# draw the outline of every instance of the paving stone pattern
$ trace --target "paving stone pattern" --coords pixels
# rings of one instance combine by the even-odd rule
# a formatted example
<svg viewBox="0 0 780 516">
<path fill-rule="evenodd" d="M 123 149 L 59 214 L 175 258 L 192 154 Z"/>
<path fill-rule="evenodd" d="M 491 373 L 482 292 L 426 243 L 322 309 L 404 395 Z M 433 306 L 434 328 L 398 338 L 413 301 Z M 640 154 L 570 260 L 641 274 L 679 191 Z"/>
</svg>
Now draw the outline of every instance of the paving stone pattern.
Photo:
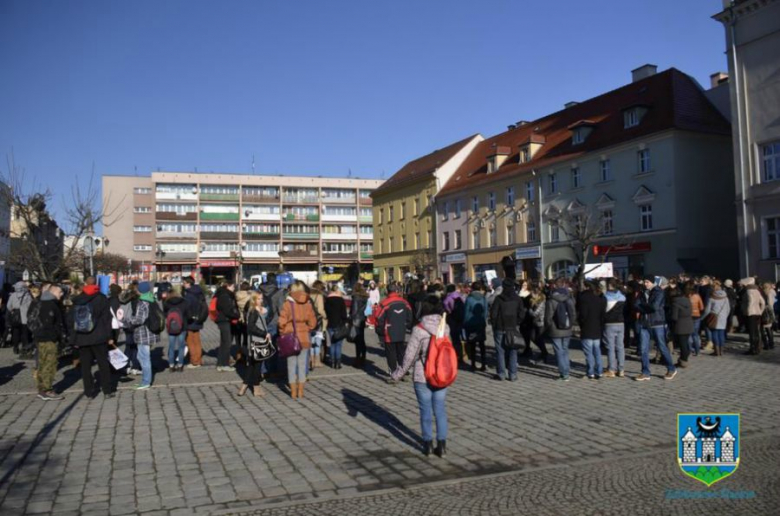
<svg viewBox="0 0 780 516">
<path fill-rule="evenodd" d="M 67 387 L 65 401 L 44 403 L 35 397 L 28 363 L 14 362 L 8 349 L 0 351 L 0 514 L 185 514 L 257 509 L 282 503 L 348 497 L 380 491 L 405 493 L 422 482 L 443 482 L 510 471 L 538 471 L 546 467 L 565 468 L 582 461 L 602 460 L 596 471 L 618 468 L 620 476 L 573 485 L 568 478 L 529 473 L 516 482 L 548 477 L 549 486 L 576 500 L 583 489 L 606 490 L 605 508 L 615 496 L 628 496 L 659 468 L 645 468 L 637 457 L 662 450 L 658 464 L 676 466 L 673 455 L 677 412 L 741 412 L 744 442 L 754 437 L 757 456 L 776 441 L 760 440 L 766 432 L 776 432 L 780 421 L 776 382 L 780 357 L 776 350 L 757 359 L 739 354 L 746 347 L 741 337 L 730 343 L 725 357 L 698 356 L 672 381 L 663 381 L 663 366 L 653 366 L 654 380 L 640 384 L 627 379 L 555 381 L 554 365 L 522 366 L 519 382 L 497 382 L 485 373 L 462 372 L 447 397 L 450 426 L 447 459 L 424 458 L 419 451 L 419 419 L 411 381 L 390 386 L 384 382 L 384 360 L 374 335 L 369 335 L 369 359 L 376 363 L 368 371 L 319 369 L 312 374 L 304 401 L 291 401 L 282 384 L 264 384 L 265 398 L 235 397 L 239 378 L 233 373 L 216 373 L 210 356 L 205 368 L 178 373 L 160 372 L 152 390 L 135 392 L 122 382 L 116 399 L 82 399 L 79 376 L 62 369 L 58 375 L 59 388 Z M 213 350 L 218 344 L 214 325 L 204 331 L 205 348 Z M 507 515 L 526 498 L 513 494 L 501 508 Z M 475 499 L 472 514 L 497 512 Z M 691 484 L 678 470 L 670 488 Z M 639 362 L 631 357 L 626 367 L 630 375 L 639 374 Z M 582 513 L 600 513 L 591 501 L 583 504 Z M 777 460 L 763 470 L 777 478 Z M 583 363 L 581 351 L 572 350 L 572 360 Z M 665 476 L 660 484 L 647 483 L 648 493 L 665 484 Z M 746 461 L 732 481 L 752 466 Z M 446 489 L 468 489 L 468 481 Z M 561 505 L 558 513 L 568 512 L 574 505 Z M 620 480 L 638 474 L 638 480 Z"/>
</svg>

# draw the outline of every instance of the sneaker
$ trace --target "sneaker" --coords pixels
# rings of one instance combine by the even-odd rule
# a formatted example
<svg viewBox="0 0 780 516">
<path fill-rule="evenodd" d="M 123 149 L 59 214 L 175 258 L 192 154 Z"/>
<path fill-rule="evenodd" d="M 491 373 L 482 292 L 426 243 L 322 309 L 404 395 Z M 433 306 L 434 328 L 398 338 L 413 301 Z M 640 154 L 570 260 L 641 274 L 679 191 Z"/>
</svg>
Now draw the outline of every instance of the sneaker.
<svg viewBox="0 0 780 516">
<path fill-rule="evenodd" d="M 616 376 L 621 378 L 625 377 L 625 374 L 623 370 L 619 370 L 616 375 Z"/>
<path fill-rule="evenodd" d="M 677 370 L 675 370 L 673 371 L 667 372 L 664 378 L 666 380 L 672 380 L 677 374 Z"/>
<path fill-rule="evenodd" d="M 219 372 L 230 372 L 235 371 L 235 367 L 231 366 L 220 366 L 222 367 L 218 367 L 217 370 Z"/>
<path fill-rule="evenodd" d="M 558 381 L 561 381 L 566 382 L 570 381 L 570 378 L 567 376 L 560 376 L 558 379 Z"/>
<path fill-rule="evenodd" d="M 606 378 L 614 378 L 616 375 L 614 371 L 608 370 L 602 375 Z"/>
<path fill-rule="evenodd" d="M 637 381 L 649 381 L 651 378 L 651 376 L 643 374 L 642 374 L 634 378 Z"/>
<path fill-rule="evenodd" d="M 189 364 L 185 367 L 188 369 L 196 369 L 201 367 L 201 365 L 191 364 Z"/>
<path fill-rule="evenodd" d="M 135 390 L 146 390 L 150 388 L 150 385 L 146 384 L 140 384 L 136 386 L 135 385 Z"/>
<path fill-rule="evenodd" d="M 57 394 L 53 391 L 49 390 L 51 391 L 39 392 L 38 394 L 38 398 L 45 401 L 53 401 L 62 400 L 65 398 L 64 397 Z"/>
</svg>

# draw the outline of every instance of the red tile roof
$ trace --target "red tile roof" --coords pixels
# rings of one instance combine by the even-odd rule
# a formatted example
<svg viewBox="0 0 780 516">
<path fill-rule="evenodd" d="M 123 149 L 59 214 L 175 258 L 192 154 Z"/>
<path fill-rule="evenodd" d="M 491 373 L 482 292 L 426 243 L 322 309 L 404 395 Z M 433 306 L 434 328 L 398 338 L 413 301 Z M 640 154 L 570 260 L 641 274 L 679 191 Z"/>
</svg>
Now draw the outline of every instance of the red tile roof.
<svg viewBox="0 0 780 516">
<path fill-rule="evenodd" d="M 700 132 L 728 135 L 731 130 L 730 124 L 706 98 L 702 89 L 692 78 L 676 69 L 667 70 L 502 133 L 480 142 L 442 189 L 440 195 L 455 192 L 481 183 L 504 179 L 586 154 L 594 151 L 672 128 Z M 514 151 L 496 172 L 487 175 L 487 158 L 495 153 L 496 147 L 510 146 Z M 639 104 L 647 109 L 638 126 L 624 129 L 623 110 Z M 593 130 L 582 144 L 572 145 L 571 127 L 582 121 L 593 123 Z M 530 162 L 519 164 L 519 147 L 529 142 L 545 141 Z"/>
<path fill-rule="evenodd" d="M 478 135 L 474 134 L 464 139 L 437 150 L 429 154 L 409 162 L 394 174 L 378 188 L 372 192 L 371 197 L 385 192 L 400 185 L 425 177 L 431 177 L 435 171 L 449 160 Z"/>
</svg>

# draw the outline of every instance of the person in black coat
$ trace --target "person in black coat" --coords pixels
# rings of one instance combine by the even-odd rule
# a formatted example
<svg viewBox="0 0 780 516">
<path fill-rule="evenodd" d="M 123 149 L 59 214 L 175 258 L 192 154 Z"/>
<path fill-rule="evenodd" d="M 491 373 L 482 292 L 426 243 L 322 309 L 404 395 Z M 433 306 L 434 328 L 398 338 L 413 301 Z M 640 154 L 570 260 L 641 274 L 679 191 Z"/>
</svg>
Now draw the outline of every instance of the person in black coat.
<svg viewBox="0 0 780 516">
<path fill-rule="evenodd" d="M 365 366 L 366 357 L 367 351 L 365 339 L 365 335 L 366 317 L 365 312 L 368 302 L 368 294 L 362 284 L 357 283 L 354 288 L 352 294 L 352 300 L 350 308 L 350 323 L 353 329 L 351 331 L 354 335 L 354 341 L 356 352 L 354 367 L 360 368 Z"/>
<path fill-rule="evenodd" d="M 680 351 L 680 357 L 676 365 L 677 367 L 686 368 L 690 353 L 689 338 L 694 331 L 694 323 L 692 315 L 692 305 L 689 296 L 694 293 L 695 286 L 689 285 L 685 287 L 686 291 L 685 295 L 676 287 L 670 291 L 672 331 L 674 342 Z"/>
<path fill-rule="evenodd" d="M 520 323 L 524 320 L 526 313 L 526 308 L 524 303 L 517 293 L 515 282 L 510 278 L 505 278 L 502 283 L 502 291 L 494 300 L 490 308 L 490 320 L 493 330 L 497 360 L 497 372 L 495 379 L 517 381 L 517 362 L 518 350 L 513 341 L 522 340 L 519 330 Z"/>
<path fill-rule="evenodd" d="M 607 303 L 606 299 L 601 292 L 600 285 L 594 281 L 588 281 L 585 289 L 578 297 L 577 315 L 580 328 L 580 337 L 587 368 L 587 375 L 589 379 L 599 379 L 603 373 L 603 365 L 600 346 L 604 328 Z"/>
<path fill-rule="evenodd" d="M 343 328 L 348 325 L 349 320 L 345 301 L 337 284 L 331 285 L 330 294 L 326 297 L 324 304 L 327 321 L 327 327 L 331 340 L 331 367 L 337 369 L 341 369 L 342 347 L 344 339 L 346 335 L 340 338 L 336 338 Z"/>
<path fill-rule="evenodd" d="M 78 348 L 84 392 L 85 396 L 92 398 L 97 395 L 92 374 L 92 367 L 93 359 L 98 364 L 100 379 L 100 388 L 107 399 L 116 396 L 111 390 L 111 373 L 108 355 L 108 346 L 115 344 L 112 338 L 111 316 L 108 298 L 101 293 L 93 277 L 89 277 L 81 293 L 72 299 L 73 306 L 68 315 L 68 325 L 71 330 L 71 345 Z"/>
<path fill-rule="evenodd" d="M 218 352 L 217 371 L 224 372 L 234 371 L 234 367 L 230 365 L 232 337 L 231 327 L 238 322 L 240 316 L 234 293 L 235 289 L 235 284 L 231 281 L 224 281 L 215 294 L 217 299 L 216 306 L 216 322 L 220 332 L 220 344 Z"/>
<path fill-rule="evenodd" d="M 184 298 L 188 304 L 189 318 L 187 325 L 186 345 L 189 351 L 190 364 L 186 367 L 191 368 L 197 368 L 202 366 L 202 346 L 200 332 L 203 327 L 204 321 L 199 320 L 201 304 L 207 304 L 204 294 L 200 286 L 195 283 L 194 278 L 186 276 L 183 280 Z"/>
</svg>

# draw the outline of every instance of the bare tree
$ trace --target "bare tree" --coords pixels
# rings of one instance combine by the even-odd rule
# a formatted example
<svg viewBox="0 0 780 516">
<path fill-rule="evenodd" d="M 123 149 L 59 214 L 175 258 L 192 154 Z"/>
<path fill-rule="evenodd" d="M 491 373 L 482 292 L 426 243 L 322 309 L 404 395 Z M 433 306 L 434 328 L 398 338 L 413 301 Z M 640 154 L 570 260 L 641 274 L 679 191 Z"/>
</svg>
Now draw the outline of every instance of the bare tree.
<svg viewBox="0 0 780 516">
<path fill-rule="evenodd" d="M 421 249 L 412 255 L 410 263 L 412 269 L 418 274 L 422 273 L 429 277 L 434 270 L 435 270 L 437 263 L 435 251 L 432 249 Z"/>
<path fill-rule="evenodd" d="M 47 209 L 53 198 L 52 190 L 39 184 L 34 178 L 28 181 L 24 169 L 16 165 L 13 152 L 7 156 L 7 170 L 0 175 L 0 179 L 8 186 L 0 191 L 0 201 L 13 209 L 11 240 L 10 268 L 17 271 L 27 270 L 34 281 L 58 281 L 68 277 L 70 269 L 78 258 L 79 246 L 64 247 L 63 240 L 65 234 L 73 236 L 77 243 L 83 237 L 94 232 L 95 227 L 101 224 L 106 228 L 114 223 L 121 214 L 119 208 L 123 202 L 113 202 L 109 196 L 101 202 L 100 193 L 95 181 L 94 164 L 86 188 L 80 186 L 77 175 L 71 190 L 71 198 L 63 203 L 64 209 L 59 223 L 54 221 Z"/>
</svg>

